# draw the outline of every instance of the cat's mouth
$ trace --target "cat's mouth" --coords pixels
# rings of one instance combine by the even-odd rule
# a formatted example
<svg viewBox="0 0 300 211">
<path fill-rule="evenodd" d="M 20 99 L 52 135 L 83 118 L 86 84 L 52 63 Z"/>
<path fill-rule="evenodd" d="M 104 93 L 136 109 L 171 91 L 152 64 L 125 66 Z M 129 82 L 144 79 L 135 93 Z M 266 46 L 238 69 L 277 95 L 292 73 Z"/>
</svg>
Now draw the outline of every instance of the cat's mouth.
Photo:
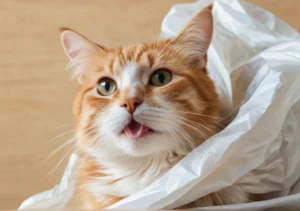
<svg viewBox="0 0 300 211">
<path fill-rule="evenodd" d="M 123 132 L 130 138 L 138 138 L 147 135 L 147 134 L 155 132 L 154 130 L 146 126 L 139 123 L 133 119 L 132 119 L 130 123 L 124 128 Z"/>
</svg>

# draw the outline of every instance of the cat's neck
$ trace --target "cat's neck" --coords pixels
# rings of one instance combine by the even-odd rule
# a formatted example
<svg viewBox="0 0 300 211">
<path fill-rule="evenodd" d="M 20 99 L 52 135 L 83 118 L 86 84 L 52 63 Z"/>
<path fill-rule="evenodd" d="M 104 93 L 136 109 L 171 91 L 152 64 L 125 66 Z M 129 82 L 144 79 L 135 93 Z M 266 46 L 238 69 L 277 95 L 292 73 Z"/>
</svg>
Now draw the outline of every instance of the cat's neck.
<svg viewBox="0 0 300 211">
<path fill-rule="evenodd" d="M 133 156 L 116 149 L 115 148 L 113 152 L 109 150 L 105 149 L 101 150 L 102 149 L 87 148 L 85 154 L 86 152 L 89 157 L 91 157 L 96 160 L 99 164 L 103 165 L 107 168 L 111 168 L 115 167 L 127 169 L 128 169 L 129 166 L 131 169 L 140 168 L 146 167 L 145 163 L 151 162 L 152 164 L 158 163 L 156 164 L 161 163 L 166 161 L 172 163 L 177 162 L 188 153 L 181 148 L 175 149 L 171 151 L 165 151 L 144 156 Z"/>
<path fill-rule="evenodd" d="M 164 174 L 178 162 L 184 155 L 181 149 L 153 154 L 146 156 L 138 157 L 130 156 L 120 152 L 116 151 L 112 153 L 107 150 L 96 150 L 91 148 L 86 150 L 86 154 L 85 158 L 89 157 L 95 165 L 95 168 L 86 167 L 82 168 L 82 175 L 88 175 L 92 173 L 90 169 L 96 170 L 98 176 L 93 175 L 93 179 L 88 180 L 86 186 L 89 192 L 93 192 L 95 197 L 101 197 L 101 195 L 106 194 L 115 195 L 125 197 L 148 186 L 158 178 Z M 84 164 L 87 165 L 91 165 L 88 163 Z M 90 162 L 89 160 L 85 161 L 85 162 Z"/>
</svg>

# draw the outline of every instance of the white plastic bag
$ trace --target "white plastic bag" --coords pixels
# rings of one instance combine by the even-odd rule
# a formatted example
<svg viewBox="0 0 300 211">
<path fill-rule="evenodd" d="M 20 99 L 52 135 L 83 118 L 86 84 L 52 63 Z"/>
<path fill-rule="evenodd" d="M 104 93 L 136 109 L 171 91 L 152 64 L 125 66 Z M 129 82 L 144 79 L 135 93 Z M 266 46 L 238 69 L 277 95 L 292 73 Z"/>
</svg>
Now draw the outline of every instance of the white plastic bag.
<svg viewBox="0 0 300 211">
<path fill-rule="evenodd" d="M 167 173 L 145 189 L 115 204 L 110 208 L 135 209 L 172 209 L 238 182 L 249 193 L 269 193 L 271 200 L 242 204 L 196 209 L 203 210 L 251 210 L 300 208 L 300 183 L 298 183 L 300 175 L 300 65 L 300 34 L 270 13 L 251 4 L 236 0 L 216 0 L 213 7 L 214 23 L 214 37 L 208 53 L 208 65 L 210 74 L 217 86 L 226 111 L 234 110 L 236 115 L 233 120 L 224 130 L 212 137 L 184 158 Z M 52 190 L 36 195 L 28 199 L 21 205 L 20 209 L 31 208 L 44 208 L 57 209 L 62 208 L 72 196 L 75 184 L 65 178 L 70 177 L 71 169 L 76 170 L 76 155 L 73 155 L 61 184 L 57 186 Z M 163 21 L 161 36 L 165 38 L 175 36 L 191 18 L 197 12 L 213 0 L 201 0 L 195 3 L 178 5 L 173 7 Z"/>
</svg>

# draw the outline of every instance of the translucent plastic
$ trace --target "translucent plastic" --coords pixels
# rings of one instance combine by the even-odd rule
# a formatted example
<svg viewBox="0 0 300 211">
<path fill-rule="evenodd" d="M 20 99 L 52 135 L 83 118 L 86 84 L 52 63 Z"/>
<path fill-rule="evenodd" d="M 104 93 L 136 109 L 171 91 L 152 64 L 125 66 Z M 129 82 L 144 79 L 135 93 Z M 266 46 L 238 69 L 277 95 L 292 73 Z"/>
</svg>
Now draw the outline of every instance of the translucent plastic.
<svg viewBox="0 0 300 211">
<path fill-rule="evenodd" d="M 251 4 L 236 0 L 219 0 L 214 3 L 213 11 L 214 19 L 214 37 L 208 53 L 208 64 L 210 75 L 217 85 L 224 107 L 224 116 L 234 113 L 234 119 L 224 130 L 212 137 L 188 155 L 163 176 L 143 190 L 115 204 L 110 208 L 135 209 L 172 209 L 233 184 L 240 184 L 242 188 L 251 193 L 269 193 L 270 200 L 243 204 L 196 209 L 215 210 L 261 210 L 269 208 L 289 209 L 294 208 L 300 208 L 300 183 L 298 183 L 300 175 L 300 52 L 300 37 L 298 32 L 270 13 Z M 77 157 L 73 154 L 61 184 L 52 189 L 34 196 L 25 201 L 20 208 L 49 208 L 56 209 L 63 208 L 74 192 L 75 183 L 68 179 L 78 165 L 74 165 Z M 161 36 L 165 38 L 175 36 L 195 13 L 212 1 L 201 0 L 195 3 L 176 5 L 172 8 L 163 21 Z"/>
</svg>

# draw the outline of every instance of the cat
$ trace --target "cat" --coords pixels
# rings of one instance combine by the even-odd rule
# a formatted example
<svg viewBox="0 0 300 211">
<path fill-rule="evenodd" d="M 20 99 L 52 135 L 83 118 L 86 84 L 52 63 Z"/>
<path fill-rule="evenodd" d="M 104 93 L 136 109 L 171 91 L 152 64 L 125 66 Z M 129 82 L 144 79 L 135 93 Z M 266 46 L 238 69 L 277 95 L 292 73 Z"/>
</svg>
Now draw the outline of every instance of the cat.
<svg viewBox="0 0 300 211">
<path fill-rule="evenodd" d="M 223 129 L 220 119 L 220 101 L 214 83 L 210 78 L 206 69 L 207 57 L 207 51 L 213 35 L 213 18 L 210 6 L 197 13 L 181 32 L 176 37 L 151 43 L 132 45 L 110 49 L 92 42 L 82 35 L 68 28 L 61 28 L 61 38 L 63 47 L 72 64 L 75 66 L 74 75 L 78 80 L 81 88 L 75 100 L 73 112 L 77 129 L 77 150 L 82 160 L 78 177 L 78 189 L 82 208 L 89 209 L 103 209 L 146 187 L 169 170 L 173 166 L 196 147 L 203 143 L 206 139 Z M 237 184 L 201 198 L 185 207 L 220 205 L 249 202 L 249 196 Z"/>
</svg>

